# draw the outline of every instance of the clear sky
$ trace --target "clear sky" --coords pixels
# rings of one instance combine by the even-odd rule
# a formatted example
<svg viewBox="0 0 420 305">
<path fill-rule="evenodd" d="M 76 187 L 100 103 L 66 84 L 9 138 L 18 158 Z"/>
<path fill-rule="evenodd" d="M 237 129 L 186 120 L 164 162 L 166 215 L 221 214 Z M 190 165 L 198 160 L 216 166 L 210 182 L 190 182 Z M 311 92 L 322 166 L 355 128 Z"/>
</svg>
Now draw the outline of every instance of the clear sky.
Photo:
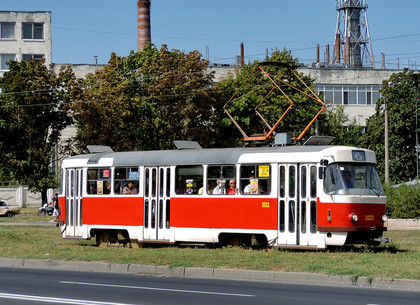
<svg viewBox="0 0 420 305">
<path fill-rule="evenodd" d="M 320 44 L 320 56 L 323 61 L 326 44 L 330 44 L 331 55 L 338 14 L 335 8 L 335 0 L 177 0 L 151 0 L 151 12 L 152 42 L 156 45 L 167 44 L 169 49 L 179 49 L 186 52 L 198 49 L 205 58 L 207 46 L 209 51 L 209 58 L 212 63 L 235 63 L 235 56 L 240 55 L 240 42 L 244 43 L 246 62 L 264 58 L 267 50 L 288 48 L 303 63 L 315 62 L 316 58 L 316 45 Z M 112 52 L 124 57 L 137 48 L 137 0 L 0 0 L 0 11 L 52 11 L 52 58 L 54 63 L 70 63 L 74 64 L 93 63 L 95 54 L 100 64 L 106 64 Z M 367 14 L 376 67 L 381 67 L 381 53 L 386 53 L 387 68 L 396 68 L 396 59 L 399 58 L 400 68 L 408 66 L 413 69 L 415 63 L 420 70 L 420 0 L 368 0 Z"/>
</svg>

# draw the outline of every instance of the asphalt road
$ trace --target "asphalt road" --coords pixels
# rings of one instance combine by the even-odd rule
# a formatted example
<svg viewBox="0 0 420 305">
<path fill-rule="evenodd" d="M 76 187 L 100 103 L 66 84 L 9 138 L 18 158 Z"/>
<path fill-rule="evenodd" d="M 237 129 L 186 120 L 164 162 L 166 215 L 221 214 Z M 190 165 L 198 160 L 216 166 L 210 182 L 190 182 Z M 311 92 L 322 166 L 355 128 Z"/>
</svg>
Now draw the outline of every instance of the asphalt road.
<svg viewBox="0 0 420 305">
<path fill-rule="evenodd" d="M 389 289 L 383 289 L 318 285 L 309 285 L 276 283 L 260 281 L 240 281 L 196 278 L 168 277 L 159 276 L 149 277 L 126 273 L 69 271 L 22 268 L 16 268 L 0 267 L 0 304 L 17 304 L 21 305 L 32 304 L 106 304 L 110 305 L 121 304 L 198 304 L 202 305 L 213 304 L 230 304 L 234 305 L 261 304 L 301 304 L 326 305 L 330 304 L 341 305 L 357 305 L 378 304 L 383 305 L 408 304 L 419 304 L 420 292 Z"/>
</svg>

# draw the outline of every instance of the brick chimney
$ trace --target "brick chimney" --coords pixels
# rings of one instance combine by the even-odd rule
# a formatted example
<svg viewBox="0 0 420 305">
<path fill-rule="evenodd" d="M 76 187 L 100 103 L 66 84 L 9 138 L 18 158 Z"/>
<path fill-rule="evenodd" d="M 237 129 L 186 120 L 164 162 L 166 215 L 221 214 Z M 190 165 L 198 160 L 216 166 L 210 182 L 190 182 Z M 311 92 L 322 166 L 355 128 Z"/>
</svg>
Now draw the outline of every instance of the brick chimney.
<svg viewBox="0 0 420 305">
<path fill-rule="evenodd" d="M 138 42 L 137 40 L 138 46 L 138 51 L 141 51 L 146 44 L 150 42 L 151 42 L 151 37 L 150 14 L 150 7 L 151 3 L 150 0 L 139 0 L 137 4 L 138 4 Z"/>
</svg>

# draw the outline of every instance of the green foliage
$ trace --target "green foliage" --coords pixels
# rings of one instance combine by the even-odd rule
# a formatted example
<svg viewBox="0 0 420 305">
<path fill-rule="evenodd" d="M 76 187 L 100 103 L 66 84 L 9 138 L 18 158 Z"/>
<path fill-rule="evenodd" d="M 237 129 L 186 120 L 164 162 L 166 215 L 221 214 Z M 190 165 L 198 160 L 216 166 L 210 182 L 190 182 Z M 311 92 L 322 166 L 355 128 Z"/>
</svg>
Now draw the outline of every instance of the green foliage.
<svg viewBox="0 0 420 305">
<path fill-rule="evenodd" d="M 416 155 L 416 117 L 417 105 L 420 94 L 419 92 L 420 80 L 419 74 L 412 71 L 404 70 L 403 72 L 397 73 L 392 75 L 389 80 L 384 80 L 382 91 L 383 98 L 378 101 L 375 114 L 367 120 L 367 131 L 362 138 L 362 146 L 375 151 L 378 163 L 377 166 L 379 173 L 384 177 L 384 114 L 385 100 L 388 108 L 389 150 L 390 180 L 397 183 L 411 180 L 416 177 L 416 164 L 417 160 Z"/>
<path fill-rule="evenodd" d="M 384 189 L 387 196 L 387 212 L 388 217 L 393 218 L 416 219 L 420 219 L 420 188 L 412 186 L 406 185 L 402 185 L 398 187 L 385 186 Z"/>
<path fill-rule="evenodd" d="M 51 187 L 57 187 L 57 182 L 53 172 L 51 171 L 55 148 L 58 143 L 62 130 L 73 121 L 67 114 L 67 105 L 72 101 L 71 96 L 75 79 L 70 67 L 63 68 L 57 75 L 41 62 L 37 63 L 33 61 L 16 62 L 12 61 L 9 64 L 10 69 L 0 80 L 0 87 L 3 92 L 0 96 L 0 167 L 2 171 L 2 177 L 14 180 L 21 184 L 27 185 L 32 191 L 42 192 L 43 200 L 46 201 L 46 190 Z"/>
<path fill-rule="evenodd" d="M 270 65 L 264 64 L 263 69 L 274 78 L 285 95 L 277 88 L 273 84 L 256 66 L 262 63 L 256 61 L 243 66 L 234 77 L 221 81 L 217 86 L 222 100 L 226 103 L 233 97 L 227 109 L 235 120 L 248 136 L 268 131 L 268 128 L 256 113 L 255 108 L 260 104 L 258 110 L 271 127 L 278 121 L 289 106 L 290 100 L 294 103 L 292 108 L 276 128 L 276 132 L 290 132 L 295 137 L 299 136 L 321 109 L 321 104 L 304 94 L 312 95 L 311 91 L 301 83 L 291 71 L 295 72 L 299 64 L 297 58 L 293 58 L 290 51 L 285 49 L 281 51 L 277 50 L 265 61 L 278 63 Z M 336 144 L 353 145 L 358 142 L 361 132 L 360 128 L 353 124 L 348 127 L 343 126 L 348 120 L 341 107 L 335 107 L 322 113 L 303 138 L 303 140 L 316 133 L 317 128 L 320 135 L 336 136 Z M 218 125 L 221 130 L 226 129 L 226 133 L 239 140 L 241 134 L 235 127 L 229 118 L 225 116 Z M 314 81 L 308 76 L 297 74 L 313 92 Z M 278 80 L 282 80 L 294 87 L 287 85 Z"/>
<path fill-rule="evenodd" d="M 78 140 L 81 146 L 90 144 L 107 145 L 118 151 L 129 150 L 167 149 L 173 147 L 173 140 L 194 140 L 206 147 L 214 145 L 214 133 L 213 122 L 216 121 L 214 109 L 219 107 L 211 87 L 213 75 L 206 73 L 207 63 L 196 50 L 187 54 L 177 50 L 170 51 L 164 46 L 159 50 L 149 43 L 141 52 L 133 53 L 126 57 L 118 57 L 113 53 L 108 64 L 93 75 L 89 75 L 83 83 L 84 91 L 75 107 L 79 115 L 76 117 L 79 130 Z"/>
</svg>

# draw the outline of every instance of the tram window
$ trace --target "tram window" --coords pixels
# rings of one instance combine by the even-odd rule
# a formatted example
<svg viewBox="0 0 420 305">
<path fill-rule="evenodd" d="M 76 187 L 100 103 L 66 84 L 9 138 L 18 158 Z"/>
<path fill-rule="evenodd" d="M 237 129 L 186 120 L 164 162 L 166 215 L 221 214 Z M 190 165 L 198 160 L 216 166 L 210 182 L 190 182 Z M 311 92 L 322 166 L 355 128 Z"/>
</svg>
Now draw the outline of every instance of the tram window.
<svg viewBox="0 0 420 305">
<path fill-rule="evenodd" d="M 139 179 L 140 173 L 138 168 L 129 167 L 129 168 L 124 167 L 122 168 L 115 168 L 114 181 L 114 194 L 138 194 L 139 190 Z"/>
<path fill-rule="evenodd" d="M 316 212 L 317 214 L 316 207 L 316 203 L 315 201 L 311 201 L 310 204 L 310 232 L 312 233 L 316 233 L 317 229 L 317 217 Z"/>
<path fill-rule="evenodd" d="M 311 182 L 310 190 L 310 194 L 311 198 L 316 198 L 316 194 L 317 176 L 317 170 L 316 166 L 311 166 L 310 171 L 310 184 Z"/>
<path fill-rule="evenodd" d="M 290 233 L 294 233 L 295 231 L 295 201 L 291 200 L 289 202 L 289 231 Z"/>
<path fill-rule="evenodd" d="M 240 171 L 240 189 L 244 194 L 249 195 L 249 194 L 253 195 L 270 194 L 271 192 L 271 166 L 268 164 L 254 164 L 250 165 L 242 165 Z"/>
<path fill-rule="evenodd" d="M 209 165 L 207 169 L 207 193 L 210 194 L 220 195 L 221 194 L 229 194 L 233 195 L 237 192 L 236 185 L 232 185 L 236 192 L 229 193 L 228 190 L 230 186 L 230 181 L 235 180 L 235 184 L 236 182 L 235 165 Z"/>
<path fill-rule="evenodd" d="M 111 172 L 110 168 L 89 168 L 87 171 L 87 194 L 105 195 L 111 193 Z"/>
<path fill-rule="evenodd" d="M 301 231 L 304 235 L 306 232 L 306 201 L 301 201 Z"/>
<path fill-rule="evenodd" d="M 280 232 L 284 232 L 285 230 L 285 201 L 281 199 L 280 204 L 279 217 L 280 221 L 279 222 L 279 226 Z"/>
<path fill-rule="evenodd" d="M 301 182 L 300 186 L 301 190 L 301 197 L 304 198 L 306 197 L 306 188 L 307 174 L 307 170 L 306 166 L 302 166 L 301 169 Z"/>
<path fill-rule="evenodd" d="M 296 170 L 295 166 L 291 166 L 290 168 L 289 166 L 289 197 L 295 197 L 295 190 Z"/>
<path fill-rule="evenodd" d="M 198 194 L 198 190 L 203 186 L 203 166 L 176 166 L 176 194 L 185 194 L 189 195 Z"/>
<path fill-rule="evenodd" d="M 280 166 L 280 197 L 285 197 L 285 166 Z"/>
</svg>

